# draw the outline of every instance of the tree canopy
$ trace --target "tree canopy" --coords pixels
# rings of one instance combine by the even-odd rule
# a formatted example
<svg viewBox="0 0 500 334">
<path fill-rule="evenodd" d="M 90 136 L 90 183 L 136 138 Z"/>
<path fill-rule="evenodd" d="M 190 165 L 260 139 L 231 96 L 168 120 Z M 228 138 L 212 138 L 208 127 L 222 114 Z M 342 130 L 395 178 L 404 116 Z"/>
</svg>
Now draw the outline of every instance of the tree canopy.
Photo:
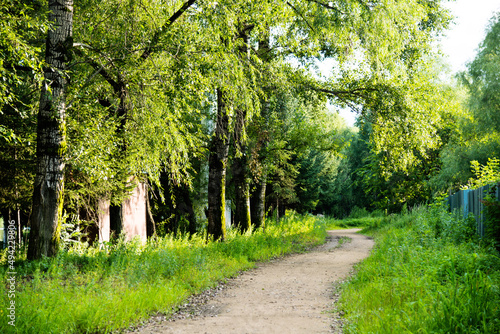
<svg viewBox="0 0 500 334">
<path fill-rule="evenodd" d="M 41 42 L 57 27 L 45 2 L 5 2 L 0 6 L 2 38 L 0 42 L 0 133 L 2 181 L 0 209 L 30 212 L 36 158 L 37 116 L 42 110 L 40 103 L 44 73 L 59 73 L 67 83 L 63 95 L 66 104 L 61 112 L 65 124 L 61 168 L 65 179 L 62 221 L 96 220 L 100 200 L 119 208 L 137 182 L 148 184 L 151 213 L 161 231 L 176 231 L 184 219 L 189 222 L 189 231 L 204 230 L 210 225 L 224 226 L 226 199 L 232 202 L 233 222 L 243 230 L 262 224 L 264 213 L 281 215 L 284 209 L 344 216 L 355 206 L 394 210 L 428 200 L 434 192 L 459 186 L 470 178 L 470 161 L 477 160 L 482 164 L 498 151 L 497 79 L 498 17 L 494 17 L 477 57 L 462 76 L 462 85 L 442 79 L 444 70 L 435 44 L 452 19 L 440 0 L 348 0 L 232 1 L 187 0 L 183 1 L 86 0 L 75 2 L 66 66 L 57 70 L 43 56 L 52 45 Z M 330 107 L 352 109 L 358 116 L 357 129 L 348 129 Z M 333 66 L 327 73 L 319 73 L 317 64 L 327 58 Z"/>
</svg>

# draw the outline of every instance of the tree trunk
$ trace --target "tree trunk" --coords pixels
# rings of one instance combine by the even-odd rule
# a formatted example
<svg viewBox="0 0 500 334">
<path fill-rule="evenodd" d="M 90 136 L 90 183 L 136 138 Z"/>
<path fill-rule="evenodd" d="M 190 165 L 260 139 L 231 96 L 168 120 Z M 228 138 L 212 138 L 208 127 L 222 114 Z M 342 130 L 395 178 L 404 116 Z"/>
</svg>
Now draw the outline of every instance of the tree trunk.
<svg viewBox="0 0 500 334">
<path fill-rule="evenodd" d="M 66 109 L 65 100 L 67 77 L 65 71 L 70 58 L 70 50 L 72 46 L 73 0 L 50 0 L 49 5 L 49 21 L 54 24 L 48 34 L 46 42 L 46 53 L 45 58 L 47 66 L 44 72 L 44 82 L 41 93 L 37 129 L 37 169 L 34 186 L 32 214 L 30 218 L 31 224 L 30 238 L 27 256 L 29 260 L 55 255 L 58 249 L 60 234 L 60 220 L 62 212 L 64 180 L 64 157 L 66 153 L 66 134 L 65 115 Z"/>
<path fill-rule="evenodd" d="M 277 195 L 276 202 L 276 223 L 279 223 L 280 213 L 279 198 L 277 194 L 276 197 Z"/>
<path fill-rule="evenodd" d="M 255 182 L 251 197 L 251 219 L 252 225 L 256 228 L 263 226 L 265 220 L 266 206 L 265 197 L 266 199 L 267 177 L 266 156 L 265 156 L 269 141 L 269 123 L 270 105 L 268 100 L 262 100 L 261 103 L 262 107 L 261 109 L 260 122 L 252 125 L 258 129 L 258 131 L 253 130 L 257 133 L 257 156 L 253 158 L 258 161 L 259 171 L 254 177 L 258 176 L 260 178 Z M 270 62 L 272 56 L 270 46 L 270 36 L 269 29 L 260 36 L 258 47 L 257 56 L 265 63 Z M 265 85 L 262 90 L 269 95 L 272 95 L 272 90 Z"/>
<path fill-rule="evenodd" d="M 10 216 L 10 210 L 8 209 L 3 208 L 1 209 L 0 210 L 0 215 L 3 220 L 3 240 L 4 240 L 2 245 L 0 245 L 0 249 L 5 249 L 3 248 L 7 247 L 7 235 L 8 227 Z"/>
<path fill-rule="evenodd" d="M 263 226 L 265 219 L 265 202 L 267 181 L 267 177 L 264 175 L 255 186 L 255 190 L 252 192 L 251 203 L 251 217 L 252 225 L 256 228 Z"/>
<path fill-rule="evenodd" d="M 249 173 L 246 131 L 247 125 L 247 110 L 239 108 L 236 113 L 236 117 L 234 125 L 234 130 L 235 156 L 232 169 L 233 176 L 232 180 L 235 188 L 235 200 L 234 225 L 242 232 L 248 230 L 251 226 L 250 193 L 250 177 Z M 253 29 L 254 25 L 244 24 L 240 29 L 238 37 L 242 39 L 244 43 L 237 49 L 242 59 L 248 59 L 248 33 Z"/>
<path fill-rule="evenodd" d="M 196 233 L 196 219 L 194 211 L 193 203 L 191 199 L 189 187 L 185 184 L 178 184 L 180 185 L 175 185 L 173 190 L 175 198 L 175 214 L 178 220 L 186 219 L 188 222 L 187 226 L 183 225 L 181 232 L 186 233 L 187 232 L 192 235 Z"/>
<path fill-rule="evenodd" d="M 250 196 L 250 191 L 249 189 L 250 183 L 248 167 L 248 155 L 245 135 L 246 121 L 246 112 L 242 110 L 237 111 L 234 129 L 234 135 L 236 155 L 233 161 L 232 172 L 233 176 L 232 179 L 235 189 L 235 201 L 234 224 L 242 232 L 250 229 L 251 223 Z"/>
<path fill-rule="evenodd" d="M 229 149 L 229 117 L 225 100 L 222 93 L 219 89 L 217 92 L 217 112 L 215 133 L 210 146 L 209 161 L 208 203 L 208 222 L 207 231 L 209 239 L 224 241 L 226 232 L 225 201 L 225 190 L 226 172 Z"/>
<path fill-rule="evenodd" d="M 152 237 L 150 236 L 156 235 L 156 226 L 153 215 L 152 215 L 149 195 L 150 191 L 150 187 L 148 186 L 145 188 L 147 189 L 146 196 L 146 223 L 147 237 Z"/>
<path fill-rule="evenodd" d="M 249 184 L 246 169 L 247 169 L 246 160 L 243 156 L 234 160 L 233 171 L 233 180 L 235 188 L 235 200 L 234 225 L 242 232 L 246 231 L 250 229 L 251 223 L 250 197 Z"/>
<path fill-rule="evenodd" d="M 107 196 L 103 196 L 97 199 L 97 211 L 98 229 L 99 227 L 98 234 L 100 243 L 105 242 L 110 242 L 110 201 Z"/>
</svg>

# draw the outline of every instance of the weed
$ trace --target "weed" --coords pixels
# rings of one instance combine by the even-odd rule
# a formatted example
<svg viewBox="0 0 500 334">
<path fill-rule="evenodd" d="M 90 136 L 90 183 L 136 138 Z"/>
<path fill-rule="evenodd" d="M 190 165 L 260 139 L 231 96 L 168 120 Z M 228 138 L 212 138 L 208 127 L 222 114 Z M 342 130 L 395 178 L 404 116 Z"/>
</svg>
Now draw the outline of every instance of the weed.
<svg viewBox="0 0 500 334">
<path fill-rule="evenodd" d="M 342 237 L 337 237 L 337 245 L 331 249 L 330 248 L 330 252 L 332 252 L 336 250 L 337 249 L 341 248 L 344 244 L 349 243 L 353 240 L 352 239 L 348 237 L 344 236 L 340 236 Z"/>
</svg>

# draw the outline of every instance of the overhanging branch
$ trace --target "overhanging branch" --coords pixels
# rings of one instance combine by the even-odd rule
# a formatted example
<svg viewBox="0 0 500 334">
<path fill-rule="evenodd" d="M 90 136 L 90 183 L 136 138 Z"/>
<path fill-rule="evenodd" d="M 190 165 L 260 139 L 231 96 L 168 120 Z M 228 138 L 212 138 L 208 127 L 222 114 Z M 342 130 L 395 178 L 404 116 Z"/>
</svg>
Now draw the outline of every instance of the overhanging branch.
<svg viewBox="0 0 500 334">
<path fill-rule="evenodd" d="M 141 59 L 146 60 L 150 56 L 154 49 L 157 45 L 162 34 L 169 29 L 178 18 L 190 7 L 197 1 L 195 0 L 189 0 L 184 3 L 182 7 L 172 15 L 160 29 L 156 31 L 152 38 L 151 42 L 147 47 L 141 56 Z"/>
<path fill-rule="evenodd" d="M 367 87 L 357 88 L 349 90 L 335 90 L 315 87 L 309 86 L 308 88 L 314 91 L 326 94 L 332 96 L 340 101 L 356 112 L 360 112 L 359 108 L 357 107 L 358 103 L 357 101 L 362 100 L 366 101 L 372 98 L 366 93 L 372 92 L 376 92 L 380 89 L 373 87 Z"/>
<path fill-rule="evenodd" d="M 289 2 L 287 0 L 286 4 L 290 7 L 304 20 L 307 25 L 311 30 L 311 31 L 315 32 L 315 30 L 303 15 L 302 13 L 297 10 L 295 6 L 294 6 Z"/>
<path fill-rule="evenodd" d="M 73 43 L 73 51 L 78 55 L 86 59 L 86 62 L 90 64 L 95 71 L 91 78 L 98 74 L 106 81 L 111 85 L 116 92 L 121 90 L 121 86 L 111 75 L 105 68 L 105 67 L 95 60 L 91 58 L 82 52 L 79 48 L 83 48 L 95 51 L 94 47 L 81 43 Z"/>
<path fill-rule="evenodd" d="M 332 90 L 323 88 L 311 87 L 310 88 L 310 89 L 330 95 L 337 97 L 355 96 L 355 97 L 367 99 L 369 97 L 362 93 L 370 92 L 374 92 L 379 90 L 376 88 L 358 88 L 350 90 Z"/>
</svg>

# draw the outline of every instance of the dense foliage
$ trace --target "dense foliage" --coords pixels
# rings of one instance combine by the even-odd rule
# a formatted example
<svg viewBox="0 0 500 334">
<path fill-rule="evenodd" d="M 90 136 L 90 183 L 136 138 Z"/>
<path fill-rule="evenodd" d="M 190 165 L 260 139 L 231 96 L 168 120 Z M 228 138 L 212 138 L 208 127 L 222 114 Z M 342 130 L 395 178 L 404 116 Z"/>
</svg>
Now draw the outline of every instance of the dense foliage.
<svg viewBox="0 0 500 334">
<path fill-rule="evenodd" d="M 366 6 L 357 1 L 342 1 L 334 4 L 311 1 L 280 3 L 263 1 L 247 3 L 173 2 L 166 6 L 156 2 L 86 1 L 75 4 L 73 25 L 74 43 L 67 76 L 71 78 L 67 93 L 67 143 L 63 218 L 78 226 L 97 219 L 97 202 L 104 199 L 117 206 L 129 195 L 131 177 L 150 184 L 151 209 L 159 230 L 175 232 L 187 220 L 192 232 L 206 227 L 207 182 L 213 138 L 217 122 L 217 91 L 223 92 L 227 107 L 229 158 L 224 167 L 228 176 L 226 198 L 233 202 L 233 211 L 241 206 L 238 189 L 248 186 L 247 195 L 256 203 L 260 192 L 265 191 L 263 211 L 283 214 L 285 208 L 346 217 L 354 206 L 395 211 L 427 201 L 438 191 L 456 190 L 472 177 L 470 161 L 484 164 L 496 155 L 496 58 L 498 17 L 492 18 L 487 35 L 468 71 L 460 75 L 460 82 L 450 83 L 444 76 L 444 68 L 432 45 L 451 19 L 438 1 L 407 2 L 402 10 L 399 4 L 382 1 Z M 43 38 L 50 26 L 42 3 L 22 4 L 2 7 L 7 24 L 1 23 L 8 40 L 3 41 L 1 125 L 1 210 L 5 221 L 17 214 L 25 227 L 30 210 L 36 143 L 36 114 L 42 71 Z M 358 113 L 358 130 L 347 129 L 327 104 L 327 99 L 333 108 L 350 108 Z M 317 60 L 328 59 L 333 66 L 328 74 L 314 75 Z"/>
<path fill-rule="evenodd" d="M 442 102 L 437 96 L 446 97 L 426 67 L 434 55 L 433 42 L 448 23 L 449 17 L 439 1 L 409 1 L 402 3 L 388 1 L 364 2 L 345 0 L 333 3 L 317 1 L 175 1 L 171 2 L 103 1 L 88 0 L 74 3 L 71 23 L 72 35 L 63 76 L 68 83 L 64 91 L 65 124 L 60 129 L 65 150 L 59 150 L 64 161 L 59 168 L 64 171 L 64 207 L 50 210 L 63 213 L 55 219 L 52 239 L 57 239 L 58 226 L 66 219 L 79 226 L 96 220 L 98 203 L 108 202 L 118 208 L 137 182 L 149 183 L 152 212 L 157 223 L 167 226 L 166 231 L 175 231 L 188 210 L 191 232 L 204 226 L 205 212 L 221 226 L 224 216 L 213 217 L 213 206 L 222 207 L 224 203 L 207 204 L 207 175 L 228 174 L 228 192 L 216 195 L 233 201 L 236 216 L 251 194 L 254 201 L 263 201 L 260 212 L 275 211 L 282 214 L 285 208 L 345 215 L 354 199 L 365 195 L 339 196 L 338 192 L 354 192 L 362 189 L 378 203 L 393 201 L 395 209 L 403 202 L 422 200 L 424 191 L 411 194 L 381 189 L 391 175 L 415 173 L 418 159 L 427 161 L 440 142 L 435 136 Z M 25 227 L 30 210 L 36 139 L 36 115 L 43 67 L 43 55 L 52 45 L 39 42 L 58 25 L 50 20 L 44 3 L 21 3 L 3 6 L 2 74 L 1 116 L 2 174 L 2 214 L 7 221 L 17 209 Z M 362 132 L 367 135 L 373 176 L 364 180 L 353 172 L 361 166 L 341 161 L 352 138 L 339 119 L 326 109 L 327 99 L 337 107 L 352 107 L 361 111 Z M 329 58 L 334 66 L 325 77 L 315 75 L 316 62 Z M 218 129 L 224 129 L 222 147 L 216 147 L 214 139 Z M 209 162 L 216 152 L 224 152 L 219 164 Z M 178 198 L 187 195 L 188 208 L 181 210 Z M 359 181 L 353 188 L 336 176 Z M 378 183 L 382 186 L 367 190 L 363 183 Z M 408 181 L 407 189 L 426 177 L 418 177 L 416 181 Z M 354 203 L 364 206 L 373 203 L 361 200 Z M 402 138 L 401 132 L 415 135 Z M 391 196 L 403 196 L 397 199 L 386 199 Z"/>
<path fill-rule="evenodd" d="M 500 154 L 498 107 L 497 101 L 499 97 L 498 90 L 499 80 L 497 75 L 498 71 L 499 57 L 498 50 L 500 43 L 498 36 L 498 29 L 500 29 L 500 18 L 497 13 L 491 20 L 484 40 L 479 46 L 478 52 L 474 60 L 468 64 L 468 70 L 458 76 L 463 87 L 456 88 L 461 91 L 463 107 L 462 111 L 449 114 L 449 124 L 446 131 L 449 139 L 443 147 L 440 153 L 440 158 L 442 166 L 440 172 L 432 178 L 432 184 L 435 190 L 456 190 L 467 184 L 469 179 L 474 176 L 474 167 L 470 165 L 473 160 L 480 164 L 486 165 L 489 159 L 498 158 Z"/>
</svg>

